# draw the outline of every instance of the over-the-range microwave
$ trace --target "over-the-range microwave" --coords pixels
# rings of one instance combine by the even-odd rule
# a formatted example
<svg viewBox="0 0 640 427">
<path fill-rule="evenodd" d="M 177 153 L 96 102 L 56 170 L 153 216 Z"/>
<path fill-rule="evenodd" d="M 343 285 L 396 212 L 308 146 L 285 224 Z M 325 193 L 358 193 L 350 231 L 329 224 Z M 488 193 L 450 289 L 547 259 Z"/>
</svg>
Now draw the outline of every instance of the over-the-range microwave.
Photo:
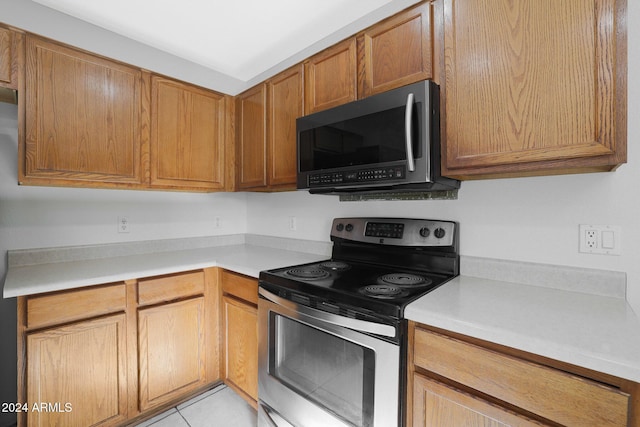
<svg viewBox="0 0 640 427">
<path fill-rule="evenodd" d="M 307 189 L 312 193 L 354 193 L 451 190 L 459 188 L 461 182 L 440 176 L 440 143 L 439 88 L 433 81 L 425 80 L 333 108 L 298 118 L 296 122 L 297 128 L 297 189 Z"/>
</svg>

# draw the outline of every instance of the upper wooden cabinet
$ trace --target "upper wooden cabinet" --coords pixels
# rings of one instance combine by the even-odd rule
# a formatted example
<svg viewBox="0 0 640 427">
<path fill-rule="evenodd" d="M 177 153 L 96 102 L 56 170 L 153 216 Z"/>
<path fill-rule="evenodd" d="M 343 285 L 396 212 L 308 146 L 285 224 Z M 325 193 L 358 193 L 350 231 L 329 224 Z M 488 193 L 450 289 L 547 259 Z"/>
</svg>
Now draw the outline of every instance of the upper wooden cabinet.
<svg viewBox="0 0 640 427">
<path fill-rule="evenodd" d="M 226 126 L 230 126 L 226 119 L 226 100 L 225 96 L 187 84 L 161 77 L 152 76 L 151 139 L 150 153 L 151 167 L 151 186 L 156 187 L 183 188 L 209 190 L 224 190 L 225 146 Z"/>
<path fill-rule="evenodd" d="M 238 166 L 237 171 L 239 189 L 259 190 L 280 190 L 296 188 L 296 118 L 303 115 L 303 67 L 299 64 L 283 72 L 238 96 L 236 101 L 237 133 L 236 137 Z"/>
<path fill-rule="evenodd" d="M 356 38 L 352 37 L 327 49 L 312 57 L 305 62 L 305 113 L 309 114 L 353 101 L 357 99 L 357 59 Z"/>
<path fill-rule="evenodd" d="M 7 28 L 0 27 L 0 87 L 4 87 L 12 89 L 18 89 L 18 77 L 21 64 L 23 35 Z"/>
<path fill-rule="evenodd" d="M 432 43 L 431 6 L 427 2 L 400 13 L 365 30 L 357 38 L 359 76 L 358 81 L 358 97 L 362 98 L 415 82 L 433 77 L 432 66 Z"/>
<path fill-rule="evenodd" d="M 140 185 L 143 181 L 141 153 L 147 127 L 143 115 L 144 85 L 142 72 L 138 69 L 54 43 L 28 34 L 26 40 L 26 142 L 21 149 L 25 152 L 21 155 L 20 182 L 49 185 L 116 186 Z"/>
<path fill-rule="evenodd" d="M 626 1 L 606 0 L 572 0 L 550 1 L 524 0 L 440 0 L 435 3 L 441 42 L 439 50 L 445 82 L 442 87 L 443 113 L 443 175 L 459 178 L 514 176 L 612 170 L 626 160 L 626 33 L 625 29 Z"/>
<path fill-rule="evenodd" d="M 304 98 L 303 91 L 303 65 L 297 65 L 267 81 L 268 107 L 267 121 L 268 135 L 268 182 L 271 189 L 296 189 L 297 162 L 296 152 L 297 148 L 296 119 L 303 115 L 303 102 Z"/>
<path fill-rule="evenodd" d="M 266 160 L 267 147 L 266 132 L 266 84 L 261 84 L 237 96 L 236 101 L 236 130 L 237 188 L 241 190 L 266 187 L 267 183 Z"/>
</svg>

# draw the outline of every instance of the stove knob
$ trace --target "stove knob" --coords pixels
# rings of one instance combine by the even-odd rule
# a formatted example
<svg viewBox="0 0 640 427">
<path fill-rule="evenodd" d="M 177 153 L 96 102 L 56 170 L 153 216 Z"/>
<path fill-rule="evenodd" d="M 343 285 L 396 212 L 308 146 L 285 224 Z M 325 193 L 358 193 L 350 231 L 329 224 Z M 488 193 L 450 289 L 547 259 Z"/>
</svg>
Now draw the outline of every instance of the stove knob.
<svg viewBox="0 0 640 427">
<path fill-rule="evenodd" d="M 437 228 L 434 232 L 435 237 L 439 239 L 444 237 L 446 233 L 446 231 L 442 228 Z"/>
<path fill-rule="evenodd" d="M 351 224 L 347 224 L 345 228 L 347 232 L 351 232 L 353 230 L 354 226 Z"/>
<path fill-rule="evenodd" d="M 344 227 L 345 226 L 341 223 L 338 223 L 336 227 L 336 230 L 339 232 L 343 231 Z"/>
<path fill-rule="evenodd" d="M 420 237 L 421 236 L 427 238 L 430 234 L 430 230 L 428 227 L 424 227 L 419 230 Z"/>
</svg>

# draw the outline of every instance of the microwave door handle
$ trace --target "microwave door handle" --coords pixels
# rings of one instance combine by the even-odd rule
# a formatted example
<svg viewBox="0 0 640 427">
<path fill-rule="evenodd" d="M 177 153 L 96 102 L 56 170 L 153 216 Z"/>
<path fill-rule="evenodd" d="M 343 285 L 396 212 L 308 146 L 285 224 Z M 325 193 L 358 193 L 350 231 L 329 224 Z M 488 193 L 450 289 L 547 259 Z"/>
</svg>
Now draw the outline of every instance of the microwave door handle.
<svg viewBox="0 0 640 427">
<path fill-rule="evenodd" d="M 413 145 L 412 124 L 412 120 L 414 100 L 414 93 L 409 93 L 407 97 L 406 107 L 405 112 L 405 134 L 406 150 L 408 169 L 409 172 L 415 172 L 415 164 L 413 154 Z"/>
</svg>

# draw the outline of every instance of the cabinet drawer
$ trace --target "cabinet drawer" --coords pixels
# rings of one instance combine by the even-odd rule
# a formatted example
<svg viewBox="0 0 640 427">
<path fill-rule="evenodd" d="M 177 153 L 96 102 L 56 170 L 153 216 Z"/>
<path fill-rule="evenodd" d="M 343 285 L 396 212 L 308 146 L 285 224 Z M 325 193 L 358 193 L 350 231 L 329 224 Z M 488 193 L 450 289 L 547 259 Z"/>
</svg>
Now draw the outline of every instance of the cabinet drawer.
<svg viewBox="0 0 640 427">
<path fill-rule="evenodd" d="M 78 290 L 59 292 L 38 296 L 32 296 L 27 298 L 27 327 L 31 329 L 59 324 L 77 320 L 85 319 L 119 311 L 124 311 L 126 303 L 126 292 L 124 283 L 89 287 Z"/>
<path fill-rule="evenodd" d="M 147 305 L 203 294 L 204 292 L 204 274 L 201 270 L 193 272 L 170 275 L 138 280 L 138 301 L 139 305 Z"/>
<path fill-rule="evenodd" d="M 223 270 L 221 274 L 222 289 L 224 293 L 226 293 L 256 305 L 258 304 L 258 281 L 257 279 Z"/>
<path fill-rule="evenodd" d="M 629 395 L 612 388 L 554 369 L 494 352 L 456 339 L 421 329 L 416 329 L 414 349 L 415 365 L 486 394 L 563 425 L 596 426 L 626 426 L 628 419 Z"/>
</svg>

